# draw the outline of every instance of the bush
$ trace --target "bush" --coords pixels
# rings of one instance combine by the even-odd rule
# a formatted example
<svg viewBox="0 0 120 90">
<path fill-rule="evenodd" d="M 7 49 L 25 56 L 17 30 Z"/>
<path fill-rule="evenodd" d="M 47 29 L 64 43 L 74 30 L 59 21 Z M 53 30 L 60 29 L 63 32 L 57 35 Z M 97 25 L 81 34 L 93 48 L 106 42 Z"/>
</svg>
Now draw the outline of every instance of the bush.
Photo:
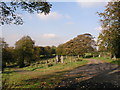
<svg viewBox="0 0 120 90">
<path fill-rule="evenodd" d="M 93 55 L 85 55 L 84 58 L 89 58 L 93 57 Z"/>
<path fill-rule="evenodd" d="M 53 66 L 53 64 L 47 64 L 48 68 L 49 67 Z"/>
<path fill-rule="evenodd" d="M 8 78 L 3 80 L 2 78 L 2 90 L 6 90 L 11 89 L 16 85 L 12 84 L 9 84 L 7 80 L 8 80 Z"/>
<path fill-rule="evenodd" d="M 82 59 L 78 59 L 75 61 L 82 61 Z"/>
</svg>

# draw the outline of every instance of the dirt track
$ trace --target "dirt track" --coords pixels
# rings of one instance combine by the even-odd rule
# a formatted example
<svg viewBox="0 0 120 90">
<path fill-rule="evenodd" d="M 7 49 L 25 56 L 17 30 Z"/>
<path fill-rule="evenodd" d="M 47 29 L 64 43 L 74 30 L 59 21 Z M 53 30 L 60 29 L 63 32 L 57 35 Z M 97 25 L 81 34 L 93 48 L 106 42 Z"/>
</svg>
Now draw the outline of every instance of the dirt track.
<svg viewBox="0 0 120 90">
<path fill-rule="evenodd" d="M 61 88 L 120 88 L 120 67 L 117 66 L 119 65 L 116 65 L 108 63 L 102 62 L 101 60 L 89 59 L 87 60 L 91 61 L 86 65 L 78 68 L 64 75 L 65 79 L 60 83 L 59 84 L 56 88 L 56 89 Z"/>
</svg>

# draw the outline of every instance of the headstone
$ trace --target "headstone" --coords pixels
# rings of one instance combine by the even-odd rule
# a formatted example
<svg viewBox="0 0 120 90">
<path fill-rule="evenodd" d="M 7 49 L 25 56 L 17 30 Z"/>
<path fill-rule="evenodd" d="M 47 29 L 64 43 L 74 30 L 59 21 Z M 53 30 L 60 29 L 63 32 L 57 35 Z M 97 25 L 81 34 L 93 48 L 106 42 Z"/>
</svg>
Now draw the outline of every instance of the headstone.
<svg viewBox="0 0 120 90">
<path fill-rule="evenodd" d="M 60 56 L 58 54 L 56 57 L 56 63 L 59 62 L 60 62 Z"/>
<path fill-rule="evenodd" d="M 101 57 L 100 53 L 99 56 L 100 57 Z"/>
<path fill-rule="evenodd" d="M 47 62 L 48 63 L 49 63 L 48 59 Z"/>
<path fill-rule="evenodd" d="M 112 59 L 115 60 L 116 60 L 116 59 L 115 55 Z"/>
<path fill-rule="evenodd" d="M 58 54 L 56 57 L 56 62 L 58 62 Z"/>
<path fill-rule="evenodd" d="M 65 57 L 61 56 L 61 63 L 64 63 L 64 58 Z"/>
<path fill-rule="evenodd" d="M 66 58 L 67 60 L 67 56 L 66 54 Z"/>
</svg>

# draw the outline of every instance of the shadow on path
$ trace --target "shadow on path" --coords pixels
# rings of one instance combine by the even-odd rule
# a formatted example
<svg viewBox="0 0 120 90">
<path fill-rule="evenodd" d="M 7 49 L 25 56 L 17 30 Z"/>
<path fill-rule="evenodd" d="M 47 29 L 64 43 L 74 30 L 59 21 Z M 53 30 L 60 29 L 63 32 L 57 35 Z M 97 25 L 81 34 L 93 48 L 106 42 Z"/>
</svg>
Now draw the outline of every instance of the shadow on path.
<svg viewBox="0 0 120 90">
<path fill-rule="evenodd" d="M 98 61 L 98 64 L 96 59 L 95 61 L 94 59 L 94 62 L 88 64 L 88 65 L 80 67 L 64 75 L 65 78 L 66 76 L 66 79 L 62 80 L 62 82 L 58 84 L 58 86 L 54 89 L 65 88 L 120 88 L 120 67 L 118 67 L 118 65 L 107 63 L 102 62 L 102 63 Z"/>
</svg>

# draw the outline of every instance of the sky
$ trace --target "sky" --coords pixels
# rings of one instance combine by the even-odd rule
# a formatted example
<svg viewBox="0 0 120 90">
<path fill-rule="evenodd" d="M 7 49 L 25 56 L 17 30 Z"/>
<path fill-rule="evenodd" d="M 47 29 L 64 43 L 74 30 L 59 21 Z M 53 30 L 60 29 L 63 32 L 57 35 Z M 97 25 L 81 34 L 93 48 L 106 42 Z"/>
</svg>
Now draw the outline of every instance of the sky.
<svg viewBox="0 0 120 90">
<path fill-rule="evenodd" d="M 28 35 L 35 41 L 35 45 L 42 46 L 53 46 L 51 45 L 57 46 L 60 44 L 64 43 L 71 39 L 72 39 L 78 35 L 86 33 L 88 33 L 92 34 L 96 40 L 101 30 L 100 23 L 100 18 L 96 12 L 103 12 L 105 8 L 106 3 L 104 2 L 49 2 L 53 5 L 49 14 L 45 16 L 44 14 L 40 14 L 34 13 L 36 14 L 31 14 L 20 11 L 18 13 L 23 19 L 24 20 L 24 24 L 22 25 L 6 25 L 2 26 L 2 37 L 4 37 L 6 42 L 10 45 L 8 46 L 14 46 L 15 42 L 19 40 L 21 38 L 26 35 Z"/>
</svg>

